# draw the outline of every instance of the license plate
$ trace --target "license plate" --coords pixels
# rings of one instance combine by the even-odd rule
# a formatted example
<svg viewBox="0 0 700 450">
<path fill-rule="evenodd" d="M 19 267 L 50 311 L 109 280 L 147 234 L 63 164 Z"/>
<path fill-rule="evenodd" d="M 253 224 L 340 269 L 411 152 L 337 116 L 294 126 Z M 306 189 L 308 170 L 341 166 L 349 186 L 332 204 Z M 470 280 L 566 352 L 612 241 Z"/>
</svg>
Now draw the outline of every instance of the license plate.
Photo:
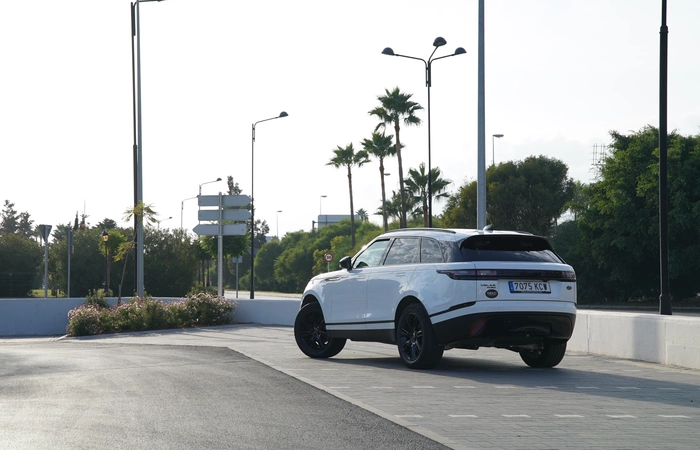
<svg viewBox="0 0 700 450">
<path fill-rule="evenodd" d="M 509 288 L 511 293 L 544 293 L 548 294 L 551 293 L 550 286 L 548 282 L 540 281 L 509 281 Z"/>
</svg>

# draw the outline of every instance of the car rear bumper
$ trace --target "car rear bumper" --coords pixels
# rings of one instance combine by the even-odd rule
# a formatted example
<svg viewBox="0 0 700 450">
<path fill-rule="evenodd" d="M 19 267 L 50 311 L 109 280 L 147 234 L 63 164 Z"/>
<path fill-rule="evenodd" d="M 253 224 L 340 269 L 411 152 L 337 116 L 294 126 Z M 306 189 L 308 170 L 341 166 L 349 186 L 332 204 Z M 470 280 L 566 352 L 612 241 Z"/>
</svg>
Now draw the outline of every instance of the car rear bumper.
<svg viewBox="0 0 700 450">
<path fill-rule="evenodd" d="M 571 311 L 500 311 L 480 312 L 476 311 L 470 314 L 464 314 L 438 321 L 434 321 L 433 325 L 437 340 L 440 344 L 451 347 L 510 347 L 537 343 L 547 339 L 568 340 L 572 335 L 575 323 L 576 316 L 575 309 Z M 465 308 L 464 313 L 468 312 L 469 308 Z"/>
</svg>

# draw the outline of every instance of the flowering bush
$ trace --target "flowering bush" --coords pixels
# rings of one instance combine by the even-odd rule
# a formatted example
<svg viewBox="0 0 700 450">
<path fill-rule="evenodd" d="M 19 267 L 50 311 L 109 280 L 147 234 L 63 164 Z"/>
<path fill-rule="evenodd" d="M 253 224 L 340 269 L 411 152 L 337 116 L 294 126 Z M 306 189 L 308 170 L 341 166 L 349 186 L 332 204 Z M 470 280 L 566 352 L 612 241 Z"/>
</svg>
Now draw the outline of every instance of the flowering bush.
<svg viewBox="0 0 700 450">
<path fill-rule="evenodd" d="M 67 334 L 71 336 L 79 336 L 128 331 L 139 331 L 159 329 L 220 325 L 233 323 L 232 313 L 237 305 L 235 301 L 204 293 L 189 296 L 179 301 L 167 303 L 157 299 L 136 297 L 116 307 L 106 307 L 97 305 L 93 302 L 88 302 L 68 312 Z"/>
</svg>

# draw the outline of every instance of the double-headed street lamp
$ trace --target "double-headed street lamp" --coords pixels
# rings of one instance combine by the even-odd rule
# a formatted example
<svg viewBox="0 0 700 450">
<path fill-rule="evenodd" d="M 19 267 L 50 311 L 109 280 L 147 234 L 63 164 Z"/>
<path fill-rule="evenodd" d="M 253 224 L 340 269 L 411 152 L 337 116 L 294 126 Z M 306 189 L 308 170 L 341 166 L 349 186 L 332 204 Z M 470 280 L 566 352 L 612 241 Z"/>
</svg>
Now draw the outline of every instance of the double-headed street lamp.
<svg viewBox="0 0 700 450">
<path fill-rule="evenodd" d="M 251 217 L 250 228 L 251 232 L 250 259 L 250 299 L 254 299 L 254 261 L 255 251 L 254 253 L 255 239 L 254 200 L 254 155 L 255 133 L 256 124 L 263 122 L 280 118 L 286 117 L 289 115 L 283 110 L 278 116 L 258 121 L 252 124 L 252 141 L 251 164 Z"/>
<path fill-rule="evenodd" d="M 133 148 L 135 192 L 134 201 L 134 215 L 136 234 L 136 284 L 137 296 L 144 297 L 144 266 L 143 262 L 144 250 L 143 237 L 144 233 L 143 222 L 143 211 L 137 215 L 136 210 L 143 202 L 143 170 L 142 147 L 141 80 L 140 45 L 140 12 L 139 3 L 154 1 L 159 2 L 163 0 L 135 0 L 131 5 L 132 51 L 132 65 L 134 140 Z M 136 37 L 137 52 L 134 51 L 134 37 Z"/>
<path fill-rule="evenodd" d="M 492 137 L 492 165 L 495 166 L 495 138 L 500 138 L 504 137 L 504 134 L 493 134 Z"/>
<path fill-rule="evenodd" d="M 203 185 L 216 182 L 223 180 L 220 177 L 215 180 L 202 183 L 199 186 L 199 195 L 197 196 L 187 198 L 182 200 L 181 203 L 181 229 L 185 229 L 183 227 L 184 205 L 184 201 L 197 198 L 201 195 L 201 190 Z"/>
<path fill-rule="evenodd" d="M 427 107 L 428 121 L 427 119 L 428 127 L 428 201 L 429 227 L 432 227 L 432 196 L 431 163 L 431 144 L 430 121 L 430 90 L 432 82 L 431 77 L 431 73 L 432 63 L 437 60 L 457 55 L 466 54 L 466 50 L 462 47 L 458 47 L 453 54 L 435 58 L 433 56 L 437 49 L 442 46 L 446 45 L 446 40 L 441 37 L 437 37 L 433 43 L 434 49 L 427 61 L 421 58 L 397 54 L 389 47 L 385 48 L 381 53 L 385 55 L 401 57 L 423 61 L 425 66 L 426 78 L 426 84 L 428 92 L 428 102 Z"/>
</svg>

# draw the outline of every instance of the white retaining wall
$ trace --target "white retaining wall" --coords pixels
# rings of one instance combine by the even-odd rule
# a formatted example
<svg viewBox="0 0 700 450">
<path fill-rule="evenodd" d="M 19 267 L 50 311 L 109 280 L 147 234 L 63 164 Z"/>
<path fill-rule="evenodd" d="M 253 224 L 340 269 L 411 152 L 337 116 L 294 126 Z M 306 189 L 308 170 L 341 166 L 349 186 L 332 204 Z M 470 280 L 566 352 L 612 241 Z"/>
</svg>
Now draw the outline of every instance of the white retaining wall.
<svg viewBox="0 0 700 450">
<path fill-rule="evenodd" d="M 700 316 L 663 316 L 655 314 L 584 310 L 579 310 L 573 336 L 568 345 L 568 350 L 632 359 L 696 369 L 700 369 Z M 0 336 L 48 336 L 65 334 L 68 311 L 84 302 L 84 298 L 52 299 L 0 299 Z M 234 320 L 238 323 L 256 323 L 266 325 L 292 326 L 300 303 L 300 299 L 237 299 L 238 306 L 234 312 Z M 110 298 L 109 303 L 116 304 L 116 298 Z M 167 301 L 176 299 L 161 299 Z"/>
</svg>

